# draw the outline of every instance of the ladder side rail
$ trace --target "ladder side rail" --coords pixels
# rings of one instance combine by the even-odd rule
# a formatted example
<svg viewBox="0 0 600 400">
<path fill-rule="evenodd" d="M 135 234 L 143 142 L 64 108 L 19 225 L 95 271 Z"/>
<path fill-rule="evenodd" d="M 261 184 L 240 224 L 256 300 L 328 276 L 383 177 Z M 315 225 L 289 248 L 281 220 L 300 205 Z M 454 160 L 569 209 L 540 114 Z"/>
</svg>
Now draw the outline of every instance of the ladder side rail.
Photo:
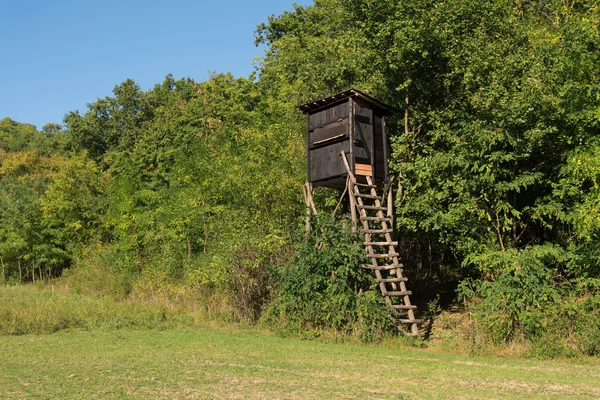
<svg viewBox="0 0 600 400">
<path fill-rule="evenodd" d="M 409 308 L 406 312 L 409 321 L 416 321 L 411 324 L 411 333 L 414 335 L 418 335 L 419 331 L 413 309 Z M 389 247 L 389 253 L 394 255 L 392 258 L 393 262 L 391 263 L 394 265 L 398 265 L 399 261 L 396 255 L 396 251 L 395 246 L 391 245 Z M 405 306 L 412 306 L 411 300 L 409 295 L 403 295 L 403 301 Z M 408 292 L 406 286 L 405 281 L 399 281 L 399 287 L 401 292 Z M 403 277 L 403 272 L 401 268 L 396 269 L 396 275 L 399 277 Z M 388 242 L 392 242 L 392 238 L 390 233 L 385 233 L 386 241 Z M 381 210 L 378 210 L 376 215 L 383 218 L 385 216 Z M 381 221 L 383 229 L 388 229 L 386 221 Z M 378 198 L 375 201 L 375 205 L 381 207 L 381 203 Z M 367 176 L 367 183 L 372 185 L 372 180 Z M 371 187 L 371 194 L 377 194 L 375 189 Z"/>
</svg>

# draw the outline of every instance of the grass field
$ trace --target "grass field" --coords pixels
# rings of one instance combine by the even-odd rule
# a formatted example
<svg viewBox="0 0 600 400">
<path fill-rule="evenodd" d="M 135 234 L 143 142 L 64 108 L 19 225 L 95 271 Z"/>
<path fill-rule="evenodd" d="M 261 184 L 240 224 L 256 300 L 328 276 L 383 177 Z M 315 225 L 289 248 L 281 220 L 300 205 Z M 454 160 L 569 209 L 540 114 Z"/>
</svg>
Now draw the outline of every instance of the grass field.
<svg viewBox="0 0 600 400">
<path fill-rule="evenodd" d="M 466 399 L 507 398 L 513 399 L 548 398 L 600 398 L 600 362 L 596 360 L 572 361 L 541 361 L 455 356 L 424 349 L 383 346 L 373 347 L 313 342 L 282 338 L 258 333 L 174 329 L 163 330 L 62 331 L 54 334 L 0 337 L 0 398 L 254 398 L 311 399 L 315 398 Z"/>
</svg>

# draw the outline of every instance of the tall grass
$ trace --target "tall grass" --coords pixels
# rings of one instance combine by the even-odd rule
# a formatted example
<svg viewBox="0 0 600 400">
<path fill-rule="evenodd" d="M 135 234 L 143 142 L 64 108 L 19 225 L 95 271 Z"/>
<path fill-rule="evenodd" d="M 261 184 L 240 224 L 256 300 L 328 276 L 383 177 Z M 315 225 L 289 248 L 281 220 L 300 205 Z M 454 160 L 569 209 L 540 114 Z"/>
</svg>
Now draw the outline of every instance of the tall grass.
<svg viewBox="0 0 600 400">
<path fill-rule="evenodd" d="M 229 313 L 217 310 L 218 301 L 213 297 L 196 293 L 181 294 L 177 299 L 163 293 L 159 295 L 132 296 L 119 300 L 106 296 L 83 295 L 69 290 L 60 280 L 57 286 L 50 284 L 8 286 L 0 287 L 0 334 L 15 335 L 49 333 L 67 329 L 95 330 L 124 328 L 159 329 L 180 326 L 213 325 L 231 322 Z"/>
</svg>

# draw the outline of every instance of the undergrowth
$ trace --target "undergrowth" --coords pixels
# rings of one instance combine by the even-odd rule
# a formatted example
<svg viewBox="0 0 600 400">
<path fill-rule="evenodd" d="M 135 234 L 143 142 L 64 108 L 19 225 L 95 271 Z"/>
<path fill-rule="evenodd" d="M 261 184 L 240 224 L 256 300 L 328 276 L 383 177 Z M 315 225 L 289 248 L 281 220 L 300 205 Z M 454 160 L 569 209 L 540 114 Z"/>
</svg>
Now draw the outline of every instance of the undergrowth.
<svg viewBox="0 0 600 400">
<path fill-rule="evenodd" d="M 312 227 L 313 233 L 299 243 L 295 256 L 286 264 L 275 270 L 278 292 L 263 317 L 263 321 L 283 335 L 287 335 L 314 338 L 320 336 L 324 331 L 336 332 L 341 336 L 357 337 L 364 342 L 376 342 L 395 331 L 395 322 L 390 312 L 383 302 L 372 273 L 356 267 L 367 260 L 358 234 L 351 234 L 346 226 L 333 218 L 322 215 L 320 221 Z"/>
</svg>

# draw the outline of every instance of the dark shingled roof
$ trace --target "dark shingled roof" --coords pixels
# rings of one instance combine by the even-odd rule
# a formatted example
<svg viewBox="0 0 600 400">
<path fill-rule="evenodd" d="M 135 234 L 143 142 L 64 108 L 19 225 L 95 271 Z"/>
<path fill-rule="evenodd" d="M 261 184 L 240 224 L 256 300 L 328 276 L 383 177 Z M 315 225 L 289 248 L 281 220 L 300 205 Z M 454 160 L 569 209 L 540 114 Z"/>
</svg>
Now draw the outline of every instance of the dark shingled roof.
<svg viewBox="0 0 600 400">
<path fill-rule="evenodd" d="M 349 89 L 349 90 L 321 99 L 301 105 L 298 107 L 302 112 L 306 114 L 318 111 L 320 109 L 341 101 L 350 97 L 359 97 L 371 103 L 378 108 L 388 113 L 392 110 L 392 108 L 371 96 L 355 89 Z"/>
</svg>

